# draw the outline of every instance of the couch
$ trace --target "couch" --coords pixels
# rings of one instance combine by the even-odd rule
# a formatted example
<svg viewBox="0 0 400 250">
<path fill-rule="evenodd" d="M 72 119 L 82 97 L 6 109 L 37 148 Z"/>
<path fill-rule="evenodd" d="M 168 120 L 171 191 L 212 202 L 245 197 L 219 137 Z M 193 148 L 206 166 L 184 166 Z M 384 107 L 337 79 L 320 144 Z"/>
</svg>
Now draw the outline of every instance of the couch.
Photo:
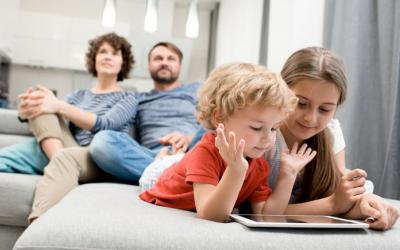
<svg viewBox="0 0 400 250">
<path fill-rule="evenodd" d="M 19 250 L 60 249 L 197 249 L 383 249 L 398 249 L 400 245 L 400 222 L 396 224 L 393 229 L 385 232 L 362 229 L 351 230 L 327 229 L 320 230 L 312 229 L 250 229 L 238 223 L 217 223 L 196 218 L 196 213 L 151 205 L 142 201 L 138 198 L 139 190 L 138 186 L 115 183 L 95 183 L 82 185 L 71 192 L 58 204 L 48 211 L 27 228 L 26 219 L 29 213 L 36 182 L 40 176 L 18 174 L 0 173 L 0 250 L 14 249 Z M 0 109 L 0 137 L 1 147 L 30 138 L 29 130 L 26 125 L 18 122 L 15 111 Z M 388 200 L 391 202 L 400 208 L 400 201 Z"/>
</svg>

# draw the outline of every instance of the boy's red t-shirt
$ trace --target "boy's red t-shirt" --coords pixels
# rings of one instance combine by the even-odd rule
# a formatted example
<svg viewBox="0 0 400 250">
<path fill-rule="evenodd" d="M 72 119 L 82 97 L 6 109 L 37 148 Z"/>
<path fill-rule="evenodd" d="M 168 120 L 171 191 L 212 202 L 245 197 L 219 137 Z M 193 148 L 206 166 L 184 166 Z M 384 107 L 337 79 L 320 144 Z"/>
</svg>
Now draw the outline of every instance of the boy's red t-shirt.
<svg viewBox="0 0 400 250">
<path fill-rule="evenodd" d="M 212 133 L 207 133 L 195 147 L 184 156 L 180 162 L 176 163 L 161 174 L 155 186 L 139 195 L 142 200 L 158 205 L 187 210 L 196 210 L 192 183 L 203 183 L 217 185 L 222 177 L 227 165 L 220 155 L 215 145 L 215 135 Z M 249 160 L 249 165 L 245 180 L 236 202 L 235 207 L 247 200 L 253 203 L 264 201 L 269 197 L 271 190 L 267 184 L 269 168 L 268 162 L 262 157 Z"/>
</svg>

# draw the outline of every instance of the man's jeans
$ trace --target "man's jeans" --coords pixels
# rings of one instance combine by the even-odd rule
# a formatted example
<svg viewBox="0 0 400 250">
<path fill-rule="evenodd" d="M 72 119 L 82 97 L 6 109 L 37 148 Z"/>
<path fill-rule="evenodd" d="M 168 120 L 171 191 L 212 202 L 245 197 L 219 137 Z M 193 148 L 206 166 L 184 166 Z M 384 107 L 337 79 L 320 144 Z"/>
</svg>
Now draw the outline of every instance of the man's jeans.
<svg viewBox="0 0 400 250">
<path fill-rule="evenodd" d="M 90 145 L 90 153 L 93 160 L 100 169 L 120 179 L 128 182 L 137 184 L 145 168 L 152 163 L 157 154 L 162 147 L 163 146 L 151 150 L 141 145 L 126 133 L 108 130 L 104 130 L 97 133 L 94 137 Z"/>
</svg>

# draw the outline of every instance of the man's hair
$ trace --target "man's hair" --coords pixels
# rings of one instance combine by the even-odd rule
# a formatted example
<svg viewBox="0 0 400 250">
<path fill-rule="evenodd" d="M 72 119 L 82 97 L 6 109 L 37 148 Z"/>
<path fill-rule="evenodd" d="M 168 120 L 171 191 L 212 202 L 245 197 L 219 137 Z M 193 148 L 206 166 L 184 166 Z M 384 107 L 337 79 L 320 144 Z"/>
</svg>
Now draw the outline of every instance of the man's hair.
<svg viewBox="0 0 400 250">
<path fill-rule="evenodd" d="M 182 63 L 183 57 L 183 55 L 181 51 L 175 44 L 168 42 L 160 42 L 156 44 L 150 49 L 150 50 L 148 54 L 148 59 L 149 63 L 150 61 L 151 54 L 156 47 L 162 46 L 167 48 L 172 51 L 176 54 L 178 55 L 179 61 L 181 63 Z"/>
<path fill-rule="evenodd" d="M 280 109 L 284 112 L 289 112 L 293 110 L 298 100 L 279 75 L 271 72 L 261 65 L 246 63 L 230 63 L 219 67 L 212 71 L 208 78 L 199 91 L 198 96 L 197 117 L 200 123 L 205 127 L 209 129 L 215 129 L 216 123 L 224 121 L 236 111 L 254 105 L 258 105 L 262 107 L 276 107 Z M 214 114 L 218 114 L 217 121 L 214 118 Z"/>
<path fill-rule="evenodd" d="M 116 50 L 121 50 L 122 58 L 122 64 L 121 69 L 117 77 L 117 81 L 121 81 L 125 79 L 129 78 L 129 73 L 133 67 L 135 62 L 134 57 L 131 50 L 131 44 L 124 37 L 120 36 L 119 37 L 115 32 L 111 33 L 105 34 L 89 41 L 89 48 L 86 54 L 86 65 L 89 72 L 95 77 L 97 77 L 96 62 L 96 56 L 98 52 L 100 47 L 106 42 Z"/>
</svg>

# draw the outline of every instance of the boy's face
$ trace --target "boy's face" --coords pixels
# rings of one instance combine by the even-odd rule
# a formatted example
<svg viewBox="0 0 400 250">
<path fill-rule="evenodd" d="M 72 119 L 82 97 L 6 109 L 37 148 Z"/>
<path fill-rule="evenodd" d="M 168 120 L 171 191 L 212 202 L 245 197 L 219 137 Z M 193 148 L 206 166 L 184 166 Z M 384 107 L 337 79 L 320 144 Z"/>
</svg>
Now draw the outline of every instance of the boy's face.
<svg viewBox="0 0 400 250">
<path fill-rule="evenodd" d="M 274 146 L 276 137 L 276 130 L 286 115 L 279 109 L 275 107 L 268 107 L 266 108 L 258 106 L 250 106 L 238 111 L 237 111 L 225 121 L 223 123 L 225 127 L 225 135 L 228 139 L 228 132 L 233 131 L 236 135 L 236 140 L 238 143 L 240 139 L 245 139 L 244 157 L 256 158 L 260 157 Z"/>
</svg>

